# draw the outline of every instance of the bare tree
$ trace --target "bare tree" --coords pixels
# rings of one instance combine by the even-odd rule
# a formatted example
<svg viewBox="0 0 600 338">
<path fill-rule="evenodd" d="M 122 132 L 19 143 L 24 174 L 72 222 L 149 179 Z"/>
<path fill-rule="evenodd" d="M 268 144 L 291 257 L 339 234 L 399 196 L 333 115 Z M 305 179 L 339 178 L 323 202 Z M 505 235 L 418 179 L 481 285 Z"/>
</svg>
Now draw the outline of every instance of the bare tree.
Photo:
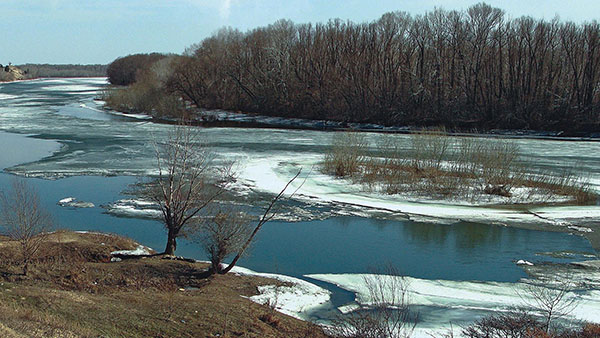
<svg viewBox="0 0 600 338">
<path fill-rule="evenodd" d="M 543 327 L 546 332 L 550 331 L 553 320 L 563 317 L 571 313 L 577 305 L 578 298 L 574 295 L 570 293 L 573 289 L 573 285 L 569 276 L 562 280 L 557 280 L 550 286 L 545 286 L 534 284 L 525 284 L 522 290 L 517 289 L 518 294 L 527 306 L 541 313 L 543 320 Z"/>
<path fill-rule="evenodd" d="M 0 222 L 6 234 L 10 239 L 18 242 L 22 258 L 23 270 L 23 274 L 26 275 L 29 269 L 29 265 L 35 258 L 45 238 L 45 234 L 52 228 L 53 224 L 52 218 L 48 211 L 41 206 L 37 192 L 24 181 L 16 179 L 12 182 L 12 190 L 8 192 L 0 195 Z"/>
<path fill-rule="evenodd" d="M 219 268 L 217 272 L 221 274 L 225 274 L 231 270 L 236 264 L 239 259 L 243 256 L 250 245 L 253 241 L 256 235 L 263 225 L 274 218 L 278 211 L 274 208 L 278 201 L 279 201 L 283 198 L 286 198 L 285 193 L 288 188 L 294 180 L 296 180 L 301 173 L 302 170 L 299 170 L 297 174 L 291 179 L 287 183 L 279 193 L 279 194 L 274 197 L 259 220 L 253 231 L 247 236 L 245 241 L 239 248 L 236 255 L 230 264 L 224 269 L 220 269 L 220 265 L 217 267 Z M 303 183 L 294 191 L 287 198 L 291 197 L 299 190 Z M 244 233 L 244 231 L 239 233 Z"/>
<path fill-rule="evenodd" d="M 600 78 L 600 25 L 596 22 L 577 24 L 554 19 L 550 21 L 528 17 L 509 18 L 499 9 L 480 2 L 460 12 L 437 9 L 416 17 L 400 12 L 385 13 L 379 20 L 368 23 L 356 23 L 334 20 L 324 23 L 298 25 L 285 21 L 243 32 L 231 29 L 223 29 L 188 49 L 186 57 L 180 59 L 169 86 L 171 90 L 200 107 L 255 112 L 263 114 L 355 122 L 425 126 L 442 125 L 454 129 L 524 128 L 572 131 L 592 131 L 597 129 L 600 116 L 596 108 L 600 101 L 600 91 L 597 85 Z M 130 57 L 116 60 L 114 67 L 122 73 L 117 79 L 132 77 L 128 61 L 142 62 L 142 57 Z"/>
<path fill-rule="evenodd" d="M 409 283 L 396 269 L 390 266 L 385 269 L 383 273 L 367 275 L 363 279 L 366 286 L 370 302 L 366 308 L 356 310 L 344 316 L 340 316 L 335 322 L 336 328 L 333 333 L 338 337 L 367 338 L 384 337 L 388 338 L 403 337 L 408 337 L 413 333 L 419 316 L 410 312 Z"/>
<path fill-rule="evenodd" d="M 246 241 L 250 236 L 253 229 L 250 222 L 251 218 L 246 214 L 232 207 L 227 208 L 221 208 L 205 222 L 201 226 L 198 230 L 200 235 L 200 242 L 208 255 L 211 262 L 210 273 L 212 274 L 221 272 L 223 262 L 226 258 L 242 249 Z"/>
<path fill-rule="evenodd" d="M 186 226 L 192 223 L 196 216 L 216 198 L 223 193 L 228 184 L 233 178 L 231 163 L 217 164 L 204 145 L 200 142 L 197 132 L 192 127 L 184 125 L 176 125 L 170 133 L 166 141 L 156 146 L 156 157 L 158 169 L 158 176 L 155 186 L 150 189 L 150 198 L 159 206 L 167 233 L 167 241 L 164 253 L 168 255 L 173 255 L 176 249 L 176 239 L 184 234 L 183 230 Z"/>
</svg>

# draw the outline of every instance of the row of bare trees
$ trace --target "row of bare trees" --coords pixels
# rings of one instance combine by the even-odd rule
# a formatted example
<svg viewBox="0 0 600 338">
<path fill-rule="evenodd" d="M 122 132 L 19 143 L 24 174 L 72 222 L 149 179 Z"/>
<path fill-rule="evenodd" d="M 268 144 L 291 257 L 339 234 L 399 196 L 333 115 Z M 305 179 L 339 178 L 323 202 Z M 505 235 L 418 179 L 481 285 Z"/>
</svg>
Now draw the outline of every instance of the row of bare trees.
<svg viewBox="0 0 600 338">
<path fill-rule="evenodd" d="M 386 13 L 377 21 L 362 24 L 332 20 L 324 24 L 295 24 L 286 20 L 244 33 L 230 28 L 223 29 L 186 51 L 168 82 L 168 89 L 201 107 L 248 111 L 265 114 L 357 122 L 374 122 L 386 124 L 442 125 L 465 128 L 524 128 L 558 130 L 591 130 L 600 123 L 600 95 L 598 83 L 600 76 L 600 27 L 597 22 L 578 24 L 557 20 L 540 20 L 529 17 L 509 19 L 502 10 L 480 3 L 464 11 L 449 11 L 436 9 L 423 15 L 412 16 L 403 12 Z"/>
</svg>

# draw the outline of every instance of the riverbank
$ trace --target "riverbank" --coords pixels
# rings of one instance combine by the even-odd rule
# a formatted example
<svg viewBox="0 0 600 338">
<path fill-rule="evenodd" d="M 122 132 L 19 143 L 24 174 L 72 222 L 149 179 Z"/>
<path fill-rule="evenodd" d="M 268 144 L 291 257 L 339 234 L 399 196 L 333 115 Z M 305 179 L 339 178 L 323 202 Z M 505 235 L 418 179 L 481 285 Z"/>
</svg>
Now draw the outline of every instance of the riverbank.
<svg viewBox="0 0 600 338">
<path fill-rule="evenodd" d="M 46 237 L 39 255 L 32 265 L 27 276 L 20 275 L 20 265 L 13 260 L 17 256 L 17 244 L 1 236 L 2 273 L 0 287 L 0 332 L 4 337 L 42 336 L 51 337 L 63 336 L 123 336 L 136 337 L 159 336 L 189 336 L 202 337 L 223 336 L 274 337 L 326 337 L 319 327 L 275 311 L 276 306 L 261 305 L 251 299 L 261 294 L 260 290 L 272 285 L 284 289 L 293 283 L 269 278 L 254 276 L 248 273 L 206 277 L 202 274 L 209 264 L 149 257 L 115 260 L 111 252 L 136 249 L 138 244 L 123 237 L 98 233 L 83 233 L 60 231 Z"/>
<path fill-rule="evenodd" d="M 253 113 L 236 112 L 220 110 L 206 110 L 191 108 L 186 111 L 192 118 L 191 124 L 211 128 L 229 127 L 238 128 L 255 128 L 328 131 L 345 131 L 372 132 L 394 134 L 409 134 L 422 131 L 422 127 L 408 126 L 388 126 L 370 123 L 352 123 L 329 120 L 315 120 L 261 115 Z M 600 132 L 586 133 L 567 133 L 559 131 L 516 130 L 502 129 L 491 129 L 487 131 L 467 130 L 446 130 L 450 136 L 481 137 L 516 139 L 529 139 L 575 141 L 589 141 L 600 142 Z M 171 124 L 178 123 L 176 118 L 170 117 L 153 117 L 145 114 L 122 112 L 124 116 L 129 116 L 133 118 L 138 118 L 145 115 L 144 119 L 152 119 L 153 122 Z M 113 108 L 106 107 L 110 110 Z"/>
</svg>

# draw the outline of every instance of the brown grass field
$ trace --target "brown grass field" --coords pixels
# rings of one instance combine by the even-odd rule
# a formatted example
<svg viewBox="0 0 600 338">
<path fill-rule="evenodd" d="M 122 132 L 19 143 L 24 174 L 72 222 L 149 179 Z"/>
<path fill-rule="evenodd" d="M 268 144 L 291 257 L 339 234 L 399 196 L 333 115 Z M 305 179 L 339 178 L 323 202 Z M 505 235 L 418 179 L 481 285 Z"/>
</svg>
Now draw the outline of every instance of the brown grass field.
<svg viewBox="0 0 600 338">
<path fill-rule="evenodd" d="M 47 236 L 40 254 L 32 265 L 27 276 L 22 276 L 16 243 L 0 237 L 0 336 L 7 337 L 325 337 L 323 331 L 315 325 L 281 314 L 264 305 L 257 304 L 243 297 L 256 295 L 258 285 L 277 284 L 281 282 L 256 277 L 240 276 L 232 274 L 206 277 L 204 273 L 207 264 L 164 259 L 160 256 L 124 260 L 120 262 L 110 262 L 110 251 L 135 248 L 138 244 L 128 239 L 112 235 L 79 233 L 60 231 Z"/>
</svg>

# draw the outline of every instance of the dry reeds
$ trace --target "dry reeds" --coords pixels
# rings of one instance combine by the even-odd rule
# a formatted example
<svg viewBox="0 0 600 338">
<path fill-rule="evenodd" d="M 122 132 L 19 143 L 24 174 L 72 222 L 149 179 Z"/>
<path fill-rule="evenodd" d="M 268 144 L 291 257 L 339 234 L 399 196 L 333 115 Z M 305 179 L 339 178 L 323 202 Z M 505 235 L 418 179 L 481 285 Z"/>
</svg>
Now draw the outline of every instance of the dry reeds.
<svg viewBox="0 0 600 338">
<path fill-rule="evenodd" d="M 355 132 L 337 133 L 333 135 L 332 145 L 323 162 L 323 172 L 339 177 L 351 177 L 354 181 L 362 183 L 366 189 L 391 194 L 405 193 L 426 196 L 477 201 L 484 196 L 499 196 L 511 198 L 516 187 L 525 188 L 529 195 L 524 197 L 521 189 L 518 202 L 523 203 L 535 196 L 537 201 L 549 201 L 555 196 L 567 196 L 580 205 L 595 201 L 597 197 L 589 188 L 589 184 L 569 171 L 561 173 L 529 173 L 518 161 L 520 152 L 517 144 L 510 140 L 463 137 L 451 137 L 443 130 L 429 130 L 411 134 L 408 139 L 395 136 L 383 136 L 373 149 L 369 148 L 365 135 Z"/>
<path fill-rule="evenodd" d="M 340 177 L 353 176 L 358 174 L 367 158 L 366 157 L 366 153 L 368 146 L 367 138 L 362 134 L 353 132 L 335 133 L 334 135 L 332 145 L 329 152 L 325 156 L 324 164 L 323 168 L 325 172 Z"/>
</svg>

